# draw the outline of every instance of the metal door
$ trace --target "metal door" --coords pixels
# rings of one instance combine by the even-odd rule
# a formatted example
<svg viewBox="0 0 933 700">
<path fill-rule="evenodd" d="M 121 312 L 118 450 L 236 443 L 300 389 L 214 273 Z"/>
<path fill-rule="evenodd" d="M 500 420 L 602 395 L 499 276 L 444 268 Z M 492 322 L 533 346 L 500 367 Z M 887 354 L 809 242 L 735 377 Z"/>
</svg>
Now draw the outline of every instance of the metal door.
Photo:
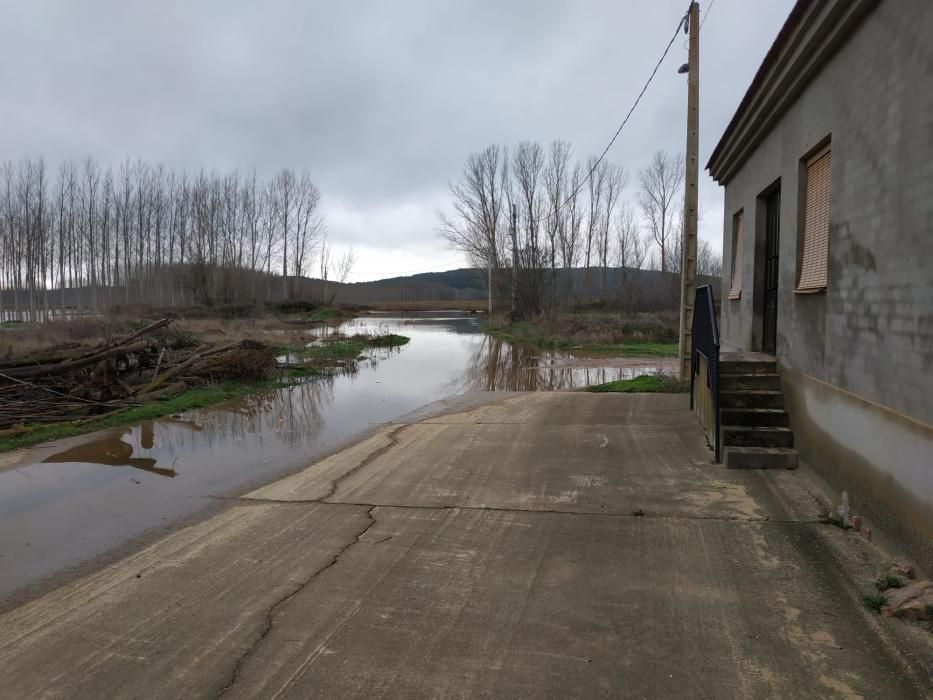
<svg viewBox="0 0 933 700">
<path fill-rule="evenodd" d="M 766 205 L 766 226 L 764 282 L 764 295 L 762 349 L 765 353 L 776 355 L 776 344 L 778 301 L 779 242 L 780 238 L 780 188 L 767 196 Z"/>
</svg>

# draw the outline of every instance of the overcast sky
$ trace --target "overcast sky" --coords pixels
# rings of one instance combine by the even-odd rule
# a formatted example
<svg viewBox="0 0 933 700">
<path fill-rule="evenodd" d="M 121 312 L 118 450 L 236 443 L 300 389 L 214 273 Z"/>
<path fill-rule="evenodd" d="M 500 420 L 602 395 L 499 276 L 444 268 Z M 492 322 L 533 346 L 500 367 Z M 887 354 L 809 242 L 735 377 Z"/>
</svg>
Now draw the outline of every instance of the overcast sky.
<svg viewBox="0 0 933 700">
<path fill-rule="evenodd" d="M 448 206 L 447 184 L 457 178 L 468 154 L 494 142 L 511 145 L 523 140 L 567 139 L 580 157 L 600 152 L 622 119 L 666 45 L 687 3 L 682 0 L 387 0 L 370 2 L 294 0 L 0 0 L 0 160 L 43 156 L 50 164 L 89 156 L 115 164 L 128 156 L 181 168 L 253 169 L 267 176 L 284 167 L 309 168 L 322 191 L 330 235 L 336 243 L 354 246 L 358 258 L 353 280 L 462 266 L 464 260 L 436 237 L 436 211 Z M 706 161 L 791 7 L 793 0 L 715 0 L 701 33 L 701 168 Z M 609 157 L 635 173 L 656 149 L 683 150 L 685 141 L 686 79 L 675 71 L 686 59 L 686 37 L 681 35 Z M 701 171 L 701 236 L 721 249 L 722 193 Z"/>
</svg>

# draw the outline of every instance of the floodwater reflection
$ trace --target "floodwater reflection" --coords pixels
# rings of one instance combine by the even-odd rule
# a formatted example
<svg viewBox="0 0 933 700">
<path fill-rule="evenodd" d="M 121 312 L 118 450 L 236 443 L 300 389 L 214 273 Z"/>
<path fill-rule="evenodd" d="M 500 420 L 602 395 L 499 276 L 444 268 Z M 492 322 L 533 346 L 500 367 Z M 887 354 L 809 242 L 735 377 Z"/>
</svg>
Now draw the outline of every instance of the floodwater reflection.
<svg viewBox="0 0 933 700">
<path fill-rule="evenodd" d="M 555 391 L 579 389 L 584 387 L 638 376 L 672 371 L 673 365 L 669 361 L 645 359 L 619 366 L 607 359 L 602 360 L 606 363 L 601 367 L 598 358 L 578 356 L 566 351 L 541 350 L 527 346 L 513 344 L 490 336 L 485 336 L 474 353 L 460 386 L 463 390 L 508 391 Z"/>
<path fill-rule="evenodd" d="M 565 390 L 646 373 L 671 370 L 670 361 L 628 362 L 582 357 L 571 352 L 541 351 L 485 336 L 481 319 L 461 313 L 366 317 L 330 329 L 310 331 L 309 336 L 322 333 L 398 333 L 410 337 L 410 343 L 399 349 L 378 349 L 326 377 L 246 397 L 215 407 L 79 438 L 28 453 L 32 456 L 0 466 L 0 598 L 19 588 L 106 552 L 154 527 L 167 525 L 203 508 L 218 497 L 233 496 L 305 466 L 370 429 L 445 397 L 470 391 Z"/>
</svg>

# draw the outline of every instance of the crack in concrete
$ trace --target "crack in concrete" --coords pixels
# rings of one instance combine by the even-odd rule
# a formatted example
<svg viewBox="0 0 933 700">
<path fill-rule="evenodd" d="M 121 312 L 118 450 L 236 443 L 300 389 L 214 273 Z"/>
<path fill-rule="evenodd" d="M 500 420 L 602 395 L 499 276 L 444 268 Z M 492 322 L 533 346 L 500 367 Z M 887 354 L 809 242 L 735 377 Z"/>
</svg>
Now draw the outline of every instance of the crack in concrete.
<svg viewBox="0 0 933 700">
<path fill-rule="evenodd" d="M 369 454 L 358 464 L 337 478 L 332 480 L 329 492 L 319 499 L 317 499 L 323 502 L 334 496 L 342 483 L 360 471 L 393 448 L 398 445 L 398 434 L 410 427 L 413 424 L 403 424 L 398 426 L 386 435 L 390 443 L 382 447 Z"/>
<path fill-rule="evenodd" d="M 806 519 L 730 516 L 649 513 L 641 509 L 630 512 L 609 512 L 522 508 L 466 505 L 451 505 L 437 506 L 391 503 L 373 503 L 327 500 L 329 497 L 317 499 L 291 499 L 287 500 L 212 496 L 211 498 L 247 505 L 334 505 L 339 506 L 430 511 L 479 511 L 509 513 L 562 515 L 571 516 L 593 516 L 615 518 L 634 518 L 676 520 L 689 520 L 754 523 L 797 524 L 829 524 L 825 519 Z"/>
<path fill-rule="evenodd" d="M 362 537 L 378 523 L 373 513 L 378 506 L 370 506 L 366 513 L 368 522 L 364 528 L 355 535 L 353 540 L 338 550 L 325 565 L 319 568 L 287 594 L 275 601 L 266 612 L 264 626 L 260 634 L 237 659 L 227 681 L 216 695 L 217 699 L 224 696 L 235 684 L 239 678 L 242 667 L 273 630 L 275 617 L 279 609 L 287 604 L 323 573 L 336 565 L 344 554 L 351 548 L 360 543 Z"/>
</svg>

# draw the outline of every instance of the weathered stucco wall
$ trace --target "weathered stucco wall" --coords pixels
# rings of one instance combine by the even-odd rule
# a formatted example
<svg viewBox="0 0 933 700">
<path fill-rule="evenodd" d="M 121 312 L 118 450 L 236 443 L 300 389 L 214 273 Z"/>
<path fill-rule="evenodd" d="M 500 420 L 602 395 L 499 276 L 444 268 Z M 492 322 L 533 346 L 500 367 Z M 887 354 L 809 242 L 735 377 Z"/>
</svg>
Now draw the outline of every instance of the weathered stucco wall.
<svg viewBox="0 0 933 700">
<path fill-rule="evenodd" d="M 885 528 L 900 526 L 894 520 L 913 522 L 905 536 L 933 535 L 933 210 L 933 42 L 933 4 L 926 0 L 885 0 L 873 11 L 812 82 L 728 184 L 725 193 L 724 261 L 731 261 L 733 214 L 744 209 L 744 286 L 741 300 L 728 301 L 729 274 L 723 276 L 722 338 L 729 349 L 761 349 L 764 224 L 762 194 L 779 182 L 782 189 L 777 355 L 788 389 L 789 410 L 802 459 L 823 472 L 837 489 L 847 488 L 859 508 L 887 522 Z M 824 294 L 795 294 L 802 159 L 828 137 L 832 142 L 831 208 L 828 287 Z M 933 555 L 926 549 L 926 564 L 933 570 Z"/>
</svg>

